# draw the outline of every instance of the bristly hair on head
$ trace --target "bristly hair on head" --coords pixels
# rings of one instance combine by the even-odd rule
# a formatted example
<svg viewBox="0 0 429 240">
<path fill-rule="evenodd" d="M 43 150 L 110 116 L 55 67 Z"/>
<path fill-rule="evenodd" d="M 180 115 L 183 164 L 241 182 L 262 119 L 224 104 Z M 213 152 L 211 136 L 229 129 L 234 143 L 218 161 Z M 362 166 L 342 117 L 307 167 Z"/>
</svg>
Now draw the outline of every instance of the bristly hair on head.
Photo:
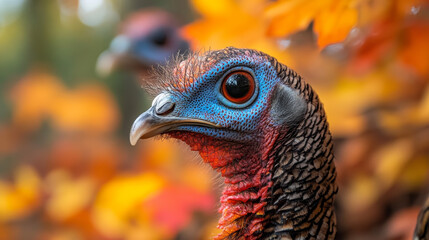
<svg viewBox="0 0 429 240">
<path fill-rule="evenodd" d="M 150 95 L 155 96 L 164 91 L 174 91 L 178 93 L 186 93 L 192 83 L 196 81 L 198 77 L 205 73 L 214 65 L 221 61 L 232 57 L 233 56 L 254 54 L 259 52 L 254 50 L 246 49 L 239 49 L 231 47 L 213 51 L 209 50 L 205 51 L 203 50 L 195 51 L 191 53 L 180 53 L 172 57 L 165 65 L 153 67 L 151 72 L 146 78 L 142 79 L 142 86 Z"/>
<path fill-rule="evenodd" d="M 200 51 L 178 53 L 170 58 L 164 65 L 152 66 L 152 68 L 148 75 L 141 80 L 141 86 L 153 97 L 166 90 L 177 90 L 181 91 L 185 90 L 187 86 L 189 86 L 192 76 L 198 76 L 201 72 L 201 66 L 205 63 L 203 55 L 209 53 L 202 50 Z"/>
</svg>

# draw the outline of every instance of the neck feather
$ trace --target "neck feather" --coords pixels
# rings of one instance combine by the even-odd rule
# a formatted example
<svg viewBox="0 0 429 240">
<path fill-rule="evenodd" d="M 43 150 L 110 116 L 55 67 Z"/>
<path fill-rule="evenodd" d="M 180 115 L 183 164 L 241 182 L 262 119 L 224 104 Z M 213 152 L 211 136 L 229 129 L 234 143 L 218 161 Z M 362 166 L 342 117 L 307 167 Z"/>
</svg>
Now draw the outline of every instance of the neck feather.
<svg viewBox="0 0 429 240">
<path fill-rule="evenodd" d="M 306 99 L 307 109 L 304 119 L 299 125 L 287 130 L 279 130 L 286 134 L 278 137 L 278 146 L 274 151 L 274 163 L 272 169 L 272 182 L 268 201 L 265 211 L 270 218 L 264 228 L 264 232 L 261 239 L 291 239 L 334 239 L 336 232 L 336 218 L 333 204 L 338 188 L 336 184 L 336 173 L 334 161 L 332 138 L 323 107 L 317 95 L 309 85 L 303 81 L 300 76 L 280 63 L 277 67 L 286 84 L 297 90 L 302 98 Z"/>
<path fill-rule="evenodd" d="M 247 239 L 251 240 L 260 238 L 263 232 L 263 228 L 267 220 L 267 216 L 265 210 L 267 206 L 272 185 L 272 174 L 271 170 L 274 163 L 274 158 L 270 155 L 277 138 L 277 134 L 271 133 L 265 135 L 264 144 L 242 147 L 240 158 L 229 161 L 227 165 L 219 170 L 224 178 L 225 186 L 221 200 L 221 205 L 220 212 L 223 213 L 218 226 L 223 232 L 214 239 Z"/>
<path fill-rule="evenodd" d="M 311 237 L 317 237 L 317 239 L 334 239 L 336 232 L 336 220 L 333 203 L 335 195 L 338 190 L 335 183 L 336 175 L 335 167 L 333 159 L 332 139 L 328 129 L 324 116 L 316 113 L 302 124 L 314 126 L 311 128 L 302 128 L 294 133 L 294 137 L 284 140 L 281 147 L 275 153 L 275 163 L 272 169 L 272 183 L 270 197 L 266 209 L 266 214 L 270 216 L 268 223 L 264 226 L 264 238 L 270 236 L 287 237 L 284 239 L 308 239 Z"/>
<path fill-rule="evenodd" d="M 254 240 L 259 239 L 263 232 L 263 228 L 267 219 L 265 212 L 272 184 L 272 175 L 271 171 L 274 161 L 271 153 L 277 138 L 275 133 L 265 134 L 266 141 L 256 140 L 254 144 L 225 143 L 212 138 L 193 133 L 179 134 L 169 134 L 173 137 L 180 139 L 190 145 L 192 150 L 199 152 L 204 161 L 208 163 L 221 174 L 224 179 L 225 187 L 220 200 L 221 204 L 219 211 L 222 215 L 217 227 L 223 231 L 214 239 L 245 239 Z M 263 142 L 265 144 L 257 144 Z"/>
</svg>

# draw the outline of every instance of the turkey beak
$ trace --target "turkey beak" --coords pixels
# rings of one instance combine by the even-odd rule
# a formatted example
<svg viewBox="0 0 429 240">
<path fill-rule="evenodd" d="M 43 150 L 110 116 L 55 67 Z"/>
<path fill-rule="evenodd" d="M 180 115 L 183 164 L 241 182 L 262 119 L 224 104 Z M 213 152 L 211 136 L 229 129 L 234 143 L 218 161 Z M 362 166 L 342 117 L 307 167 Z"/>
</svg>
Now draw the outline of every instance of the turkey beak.
<svg viewBox="0 0 429 240">
<path fill-rule="evenodd" d="M 129 56 L 130 56 L 131 47 L 132 43 L 130 39 L 123 35 L 119 35 L 113 39 L 110 45 L 109 49 L 108 49 L 101 53 L 97 60 L 96 67 L 96 72 L 102 76 L 106 76 L 110 74 L 114 71 L 126 64 L 130 64 L 131 60 Z"/>
<path fill-rule="evenodd" d="M 152 137 L 162 133 L 166 131 L 171 128 L 170 122 L 154 114 L 153 113 L 153 108 L 151 108 L 139 116 L 135 121 L 132 126 L 130 133 L 130 143 L 134 146 L 140 138 L 144 139 Z"/>
<path fill-rule="evenodd" d="M 163 93 L 155 98 L 152 104 L 152 107 L 138 117 L 133 124 L 130 133 L 130 141 L 131 145 L 135 145 L 139 139 L 146 139 L 175 129 L 180 126 L 200 126 L 214 128 L 220 128 L 221 126 L 204 120 L 191 118 L 185 118 L 181 117 L 173 116 L 175 105 L 175 103 L 170 100 L 169 94 Z"/>
</svg>

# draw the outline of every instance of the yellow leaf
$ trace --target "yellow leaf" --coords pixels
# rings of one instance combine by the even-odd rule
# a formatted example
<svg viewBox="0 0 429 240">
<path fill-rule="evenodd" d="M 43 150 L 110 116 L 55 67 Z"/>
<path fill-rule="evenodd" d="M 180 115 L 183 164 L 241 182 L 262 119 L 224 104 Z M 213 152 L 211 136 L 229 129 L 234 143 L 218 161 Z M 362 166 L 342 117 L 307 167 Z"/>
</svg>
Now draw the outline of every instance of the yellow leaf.
<svg viewBox="0 0 429 240">
<path fill-rule="evenodd" d="M 48 73 L 35 71 L 30 73 L 26 76 L 12 89 L 10 97 L 14 106 L 13 111 L 13 123 L 23 129 L 34 130 L 40 127 L 41 122 L 45 119 L 51 119 L 54 125 L 61 130 L 72 131 L 105 132 L 114 130 L 119 122 L 119 113 L 115 102 L 108 90 L 98 85 L 90 86 L 84 86 L 72 91 L 65 89 L 59 80 Z"/>
<path fill-rule="evenodd" d="M 106 132 L 113 131 L 116 127 L 119 121 L 119 113 L 115 101 L 109 92 L 104 88 L 97 85 L 91 86 L 82 86 L 75 90 L 65 93 L 51 102 L 52 106 L 50 114 L 54 125 L 59 129 L 65 131 L 76 131 L 99 132 Z"/>
<path fill-rule="evenodd" d="M 46 180 L 46 192 L 50 195 L 46 203 L 46 211 L 49 216 L 58 221 L 66 220 L 85 208 L 89 203 L 93 196 L 95 188 L 94 181 L 87 177 L 83 177 L 75 179 L 67 172 L 63 170 L 55 170 L 49 174 Z"/>
<path fill-rule="evenodd" d="M 298 0 L 279 0 L 271 3 L 267 8 L 264 15 L 269 24 L 267 30 L 268 36 L 275 37 L 285 37 L 298 31 L 304 30 L 308 27 L 310 23 L 314 21 L 314 31 L 318 37 L 318 42 L 319 46 L 323 47 L 329 44 L 340 42 L 346 39 L 351 29 L 356 26 L 364 26 L 385 15 L 390 14 L 386 9 L 391 5 L 388 1 L 378 1 L 375 3 L 364 0 L 341 0 L 337 1 L 331 0 L 316 0 L 312 1 Z"/>
<path fill-rule="evenodd" d="M 358 16 L 357 10 L 353 7 L 345 6 L 339 4 L 326 10 L 315 16 L 314 28 L 314 32 L 318 35 L 318 45 L 322 48 L 329 44 L 340 42 L 344 40 L 348 35 L 351 29 L 355 26 L 357 22 Z"/>
<path fill-rule="evenodd" d="M 9 183 L 0 181 L 0 194 L 1 198 L 0 203 L 0 221 L 6 221 L 11 220 L 18 219 L 25 216 L 35 209 L 39 202 L 40 196 L 40 179 L 34 169 L 28 166 L 20 166 L 16 171 L 14 184 Z"/>
<path fill-rule="evenodd" d="M 29 73 L 12 88 L 10 96 L 14 106 L 13 111 L 13 123 L 25 129 L 34 130 L 39 127 L 43 119 L 48 116 L 52 103 L 60 96 L 64 93 L 64 88 L 59 80 L 46 72 L 35 71 Z"/>
<path fill-rule="evenodd" d="M 401 181 L 401 182 L 405 184 L 407 187 L 407 189 L 420 189 L 425 186 L 426 182 L 428 178 L 429 170 L 429 160 L 427 156 L 419 156 L 415 158 L 401 171 L 400 177 Z"/>
<path fill-rule="evenodd" d="M 198 12 L 204 16 L 209 17 L 219 17 L 223 18 L 228 17 L 234 17 L 229 15 L 229 14 L 233 14 L 235 12 L 240 10 L 234 0 L 219 0 L 215 1 L 197 0 L 191 0 L 192 5 Z"/>
<path fill-rule="evenodd" d="M 416 118 L 416 122 L 420 124 L 428 124 L 429 122 L 429 86 L 427 87 L 426 87 L 425 91 L 417 109 Z"/>
<path fill-rule="evenodd" d="M 130 221 L 138 213 L 139 205 L 146 199 L 158 193 L 165 184 L 165 180 L 161 176 L 154 173 L 147 172 L 139 175 L 125 175 L 119 176 L 104 185 L 100 191 L 96 199 L 92 214 L 93 216 L 94 223 L 100 231 L 109 236 L 115 236 L 119 237 L 125 235 L 129 227 Z"/>
<path fill-rule="evenodd" d="M 354 178 L 353 178 L 351 183 L 345 191 L 345 198 L 344 202 L 346 202 L 348 207 L 349 206 L 354 209 L 347 209 L 352 212 L 361 210 L 372 204 L 377 198 L 379 194 L 379 189 L 377 185 L 376 185 L 371 177 L 364 175 L 358 175 Z"/>
<path fill-rule="evenodd" d="M 39 176 L 33 168 L 29 166 L 22 166 L 17 169 L 17 170 L 15 178 L 15 183 L 17 191 L 24 197 L 28 199 L 33 199 L 37 198 L 38 192 L 40 188 L 41 185 L 41 181 Z"/>
<path fill-rule="evenodd" d="M 279 37 L 283 37 L 293 33 L 297 31 L 306 29 L 320 9 L 324 8 L 327 3 L 324 1 L 314 1 L 292 0 L 282 0 L 274 2 L 268 6 L 265 12 L 265 16 L 270 22 L 267 32 L 269 36 Z"/>
<path fill-rule="evenodd" d="M 361 113 L 368 108 L 378 103 L 386 101 L 394 95 L 399 89 L 398 84 L 395 80 L 388 77 L 384 72 L 380 71 L 381 72 L 375 72 L 358 78 L 354 77 L 344 76 L 342 78 L 338 79 L 334 86 L 315 86 L 321 100 L 324 104 L 330 126 L 335 136 L 353 135 L 361 132 L 365 126 L 365 121 L 364 117 Z"/>
<path fill-rule="evenodd" d="M 375 153 L 373 157 L 375 166 L 374 170 L 375 172 L 376 178 L 383 188 L 386 189 L 389 187 L 398 179 L 407 163 L 411 159 L 414 149 L 412 143 L 409 139 L 403 139 L 387 145 L 382 148 Z"/>
<path fill-rule="evenodd" d="M 276 39 L 267 38 L 266 33 L 267 30 L 265 21 L 261 17 L 267 2 L 260 0 L 253 0 L 250 2 L 241 0 L 235 3 L 239 7 L 233 7 L 223 12 L 223 18 L 211 15 L 205 15 L 203 19 L 198 20 L 186 26 L 182 30 L 183 34 L 191 43 L 192 49 L 209 49 L 214 50 L 232 46 L 240 48 L 251 48 L 263 51 L 275 57 L 282 62 L 290 62 L 290 56 L 284 50 L 279 48 Z M 217 0 L 209 3 L 211 4 L 217 4 Z M 205 1 L 207 4 L 210 1 Z"/>
</svg>

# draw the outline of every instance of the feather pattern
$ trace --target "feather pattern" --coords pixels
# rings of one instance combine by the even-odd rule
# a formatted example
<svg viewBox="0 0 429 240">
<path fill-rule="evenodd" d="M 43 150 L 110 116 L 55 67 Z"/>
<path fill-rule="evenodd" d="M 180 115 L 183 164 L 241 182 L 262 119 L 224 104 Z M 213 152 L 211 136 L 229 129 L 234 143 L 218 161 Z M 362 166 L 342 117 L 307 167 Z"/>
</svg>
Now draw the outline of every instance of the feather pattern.
<svg viewBox="0 0 429 240">
<path fill-rule="evenodd" d="M 282 146 L 275 153 L 276 162 L 273 167 L 273 184 L 270 196 L 271 200 L 267 208 L 267 215 L 271 216 L 271 222 L 265 226 L 264 235 L 268 239 L 334 239 L 336 231 L 336 219 L 333 205 L 334 197 L 338 190 L 335 183 L 336 175 L 334 162 L 332 138 L 330 133 L 323 106 L 311 87 L 297 74 L 282 64 L 278 64 L 276 68 L 285 83 L 293 88 L 298 90 L 300 94 L 307 102 L 307 110 L 304 119 L 294 131 L 287 131 L 287 136 L 280 137 Z"/>
</svg>

